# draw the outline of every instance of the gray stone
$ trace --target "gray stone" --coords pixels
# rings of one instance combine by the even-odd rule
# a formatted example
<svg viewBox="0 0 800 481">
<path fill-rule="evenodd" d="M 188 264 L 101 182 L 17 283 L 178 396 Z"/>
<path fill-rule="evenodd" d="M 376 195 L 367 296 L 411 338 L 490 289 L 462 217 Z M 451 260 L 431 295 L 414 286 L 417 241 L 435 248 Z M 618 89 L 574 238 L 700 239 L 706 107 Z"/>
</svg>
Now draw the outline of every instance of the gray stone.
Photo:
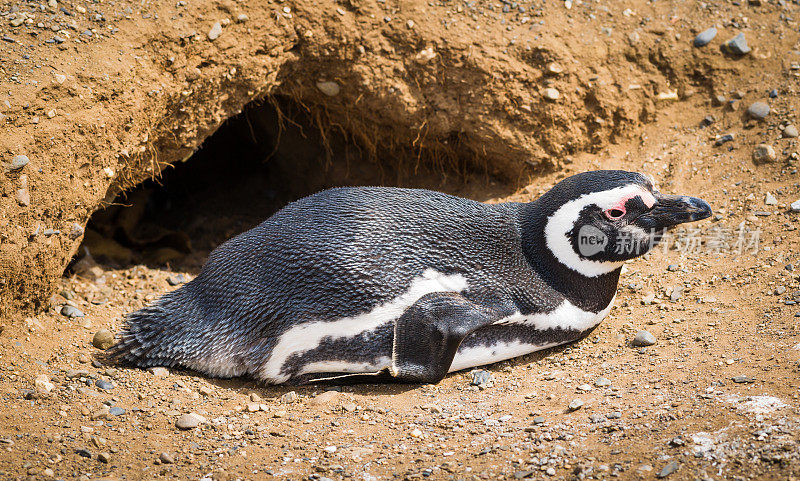
<svg viewBox="0 0 800 481">
<path fill-rule="evenodd" d="M 736 55 L 744 55 L 750 52 L 751 50 L 747 43 L 744 33 L 740 33 L 728 41 L 724 45 L 724 50 L 729 53 Z"/>
<path fill-rule="evenodd" d="M 683 293 L 683 287 L 679 285 L 678 286 L 674 286 L 670 294 L 670 301 L 675 302 L 681 298 Z"/>
<path fill-rule="evenodd" d="M 800 212 L 800 200 L 799 200 L 792 202 L 790 205 L 790 210 L 793 212 Z"/>
<path fill-rule="evenodd" d="M 195 428 L 201 423 L 201 418 L 192 412 L 187 414 L 183 414 L 177 419 L 175 424 L 178 429 L 187 430 Z"/>
<path fill-rule="evenodd" d="M 715 27 L 711 27 L 698 34 L 695 38 L 693 43 L 695 47 L 702 47 L 708 45 L 715 37 L 717 33 L 717 29 Z"/>
<path fill-rule="evenodd" d="M 677 271 L 679 269 L 679 265 L 675 264 L 671 264 L 667 266 L 667 270 L 671 272 Z"/>
<path fill-rule="evenodd" d="M 207 35 L 209 40 L 212 41 L 216 40 L 221 35 L 222 31 L 222 27 L 220 23 L 221 22 L 215 22 L 209 31 Z"/>
<path fill-rule="evenodd" d="M 740 375 L 738 376 L 734 376 L 732 379 L 733 382 L 742 384 L 749 383 L 754 383 L 755 379 L 745 375 Z"/>
<path fill-rule="evenodd" d="M 92 341 L 93 346 L 99 349 L 105 350 L 114 345 L 114 335 L 109 330 L 105 329 L 100 329 L 94 334 Z"/>
<path fill-rule="evenodd" d="M 753 118 L 758 120 L 762 120 L 768 116 L 770 112 L 770 108 L 768 104 L 764 102 L 755 102 L 750 105 L 747 110 L 748 115 Z"/>
<path fill-rule="evenodd" d="M 249 18 L 248 17 L 246 14 L 242 13 L 238 15 L 236 19 L 238 23 L 243 23 L 247 22 Z"/>
<path fill-rule="evenodd" d="M 113 406 L 109 408 L 109 414 L 113 416 L 120 416 L 126 414 L 126 410 L 123 408 L 115 406 Z"/>
<path fill-rule="evenodd" d="M 167 278 L 167 283 L 172 286 L 175 286 L 180 285 L 186 282 L 186 278 L 183 274 L 179 274 L 177 275 L 171 276 Z"/>
<path fill-rule="evenodd" d="M 620 419 L 622 416 L 622 412 L 620 411 L 614 411 L 610 413 L 605 416 L 609 419 Z"/>
<path fill-rule="evenodd" d="M 768 205 L 777 205 L 778 203 L 777 199 L 772 194 L 768 192 L 765 196 L 764 204 Z"/>
<path fill-rule="evenodd" d="M 570 402 L 568 406 L 568 410 L 571 412 L 576 411 L 583 407 L 584 403 L 581 399 L 574 399 L 574 400 Z"/>
<path fill-rule="evenodd" d="M 777 159 L 777 155 L 773 147 L 767 144 L 760 144 L 754 148 L 752 156 L 753 161 L 758 164 L 762 163 L 766 163 L 773 162 Z"/>
<path fill-rule="evenodd" d="M 64 316 L 70 318 L 78 318 L 86 316 L 84 313 L 75 307 L 68 304 L 63 306 L 60 312 Z"/>
<path fill-rule="evenodd" d="M 317 88 L 324 94 L 331 97 L 338 95 L 340 92 L 340 86 L 336 82 L 330 81 L 320 81 L 316 83 Z"/>
<path fill-rule="evenodd" d="M 103 390 L 110 390 L 114 387 L 112 383 L 108 381 L 100 379 L 95 382 L 95 385 L 99 388 Z"/>
<path fill-rule="evenodd" d="M 160 367 L 152 367 L 148 368 L 148 371 L 152 373 L 154 376 L 159 377 L 167 377 L 169 376 L 169 372 L 167 368 L 158 366 Z"/>
<path fill-rule="evenodd" d="M 280 401 L 283 403 L 288 404 L 296 402 L 298 400 L 298 396 L 296 392 L 294 391 L 289 391 L 281 396 Z"/>
<path fill-rule="evenodd" d="M 16 155 L 11 161 L 9 165 L 9 169 L 13 171 L 21 170 L 23 168 L 29 163 L 29 158 L 25 155 Z"/>
<path fill-rule="evenodd" d="M 472 376 L 471 385 L 478 386 L 483 386 L 488 384 L 493 381 L 493 377 L 491 373 L 487 371 L 483 370 L 476 370 L 472 372 Z"/>
<path fill-rule="evenodd" d="M 787 138 L 794 138 L 798 137 L 798 130 L 796 126 L 792 124 L 788 124 L 784 129 L 783 132 L 783 136 Z"/>
<path fill-rule="evenodd" d="M 30 194 L 27 188 L 18 189 L 15 195 L 15 199 L 19 205 L 25 207 L 29 206 L 31 201 Z"/>
<path fill-rule="evenodd" d="M 677 461 L 673 460 L 662 468 L 662 470 L 656 475 L 660 478 L 664 478 L 672 474 L 678 470 L 679 466 Z"/>
<path fill-rule="evenodd" d="M 595 383 L 594 383 L 596 387 L 606 387 L 611 386 L 612 382 L 608 379 L 604 377 L 600 377 L 595 380 Z"/>
<path fill-rule="evenodd" d="M 98 461 L 108 464 L 110 462 L 111 458 L 111 454 L 106 452 L 100 452 L 97 457 Z"/>
<path fill-rule="evenodd" d="M 656 339 L 654 335 L 649 332 L 645 330 L 639 330 L 635 336 L 632 342 L 633 346 L 638 347 L 642 347 L 651 346 L 656 344 Z"/>
<path fill-rule="evenodd" d="M 543 92 L 544 97 L 548 100 L 553 101 L 558 100 L 560 97 L 560 93 L 557 89 L 553 88 L 546 88 Z"/>
<path fill-rule="evenodd" d="M 166 452 L 162 452 L 159 456 L 159 461 L 164 464 L 174 464 L 175 461 L 173 456 L 170 453 Z"/>
</svg>

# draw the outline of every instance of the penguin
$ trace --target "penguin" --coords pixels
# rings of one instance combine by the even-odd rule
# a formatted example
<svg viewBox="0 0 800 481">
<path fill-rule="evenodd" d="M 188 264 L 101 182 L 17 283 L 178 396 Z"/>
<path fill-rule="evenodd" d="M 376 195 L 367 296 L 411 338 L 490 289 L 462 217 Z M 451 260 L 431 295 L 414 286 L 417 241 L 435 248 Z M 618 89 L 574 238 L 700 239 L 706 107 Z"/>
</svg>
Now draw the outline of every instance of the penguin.
<svg viewBox="0 0 800 481">
<path fill-rule="evenodd" d="M 258 226 L 216 247 L 196 278 L 126 317 L 126 323 L 107 356 L 121 364 L 186 368 L 211 377 L 250 377 L 271 384 L 326 381 L 436 383 L 452 372 L 488 364 L 580 339 L 594 329 L 612 308 L 622 264 L 651 250 L 670 227 L 707 218 L 713 213 L 708 203 L 697 198 L 659 193 L 647 175 L 617 170 L 583 172 L 566 178 L 533 202 L 486 204 L 430 190 L 381 187 L 346 187 L 329 189 L 290 203 Z"/>
</svg>

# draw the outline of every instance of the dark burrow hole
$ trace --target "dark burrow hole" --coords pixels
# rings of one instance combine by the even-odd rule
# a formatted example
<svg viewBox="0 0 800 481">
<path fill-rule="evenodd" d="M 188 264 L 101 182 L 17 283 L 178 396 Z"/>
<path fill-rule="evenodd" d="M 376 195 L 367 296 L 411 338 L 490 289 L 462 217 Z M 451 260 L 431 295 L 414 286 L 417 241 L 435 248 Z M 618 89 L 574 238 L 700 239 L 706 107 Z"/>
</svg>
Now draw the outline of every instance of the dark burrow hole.
<svg viewBox="0 0 800 481">
<path fill-rule="evenodd" d="M 481 201 L 510 194 L 508 187 L 478 171 L 457 173 L 427 166 L 424 162 L 409 162 L 415 155 L 385 153 L 371 157 L 339 131 L 333 130 L 322 132 L 314 123 L 311 115 L 288 99 L 275 97 L 272 102 L 248 105 L 242 113 L 229 119 L 186 161 L 166 168 L 159 179 L 146 181 L 135 188 L 119 195 L 111 205 L 94 213 L 87 226 L 84 240 L 68 272 L 79 272 L 87 263 L 83 259 L 98 262 L 110 268 L 124 268 L 139 264 L 194 273 L 198 273 L 210 251 L 227 239 L 256 225 L 291 201 L 324 189 L 337 186 L 376 185 L 425 188 L 447 192 Z"/>
</svg>

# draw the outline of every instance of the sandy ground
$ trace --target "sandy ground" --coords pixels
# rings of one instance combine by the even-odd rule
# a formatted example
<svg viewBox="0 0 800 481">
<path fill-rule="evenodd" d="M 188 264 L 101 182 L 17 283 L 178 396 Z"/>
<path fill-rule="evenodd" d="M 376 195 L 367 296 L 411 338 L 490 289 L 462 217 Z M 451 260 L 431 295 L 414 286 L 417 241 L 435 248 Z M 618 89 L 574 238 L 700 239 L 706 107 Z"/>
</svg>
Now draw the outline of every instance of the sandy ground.
<svg viewBox="0 0 800 481">
<path fill-rule="evenodd" d="M 124 315 L 174 288 L 167 280 L 195 275 L 197 264 L 171 269 L 135 264 L 121 268 L 101 263 L 64 277 L 46 312 L 18 312 L 3 323 L 0 339 L 0 479 L 20 479 L 436 479 L 794 479 L 800 475 L 800 346 L 797 215 L 788 206 L 800 198 L 796 138 L 785 138 L 782 127 L 797 120 L 796 36 L 770 33 L 772 25 L 757 26 L 752 18 L 749 25 L 761 35 L 760 62 L 738 65 L 712 78 L 712 89 L 659 103 L 656 121 L 595 152 L 571 155 L 560 172 L 544 173 L 529 185 L 501 198 L 485 179 L 463 190 L 489 202 L 532 199 L 568 173 L 598 168 L 622 168 L 652 173 L 663 191 L 704 197 L 714 208 L 716 217 L 693 226 L 700 230 L 677 232 L 670 245 L 626 266 L 612 313 L 590 337 L 572 345 L 489 366 L 492 382 L 474 387 L 471 372 L 456 373 L 434 386 L 375 385 L 290 387 L 263 386 L 248 380 L 213 380 L 182 371 L 152 372 L 98 364 L 92 338 L 101 328 L 117 331 Z M 764 120 L 753 120 L 745 111 L 755 100 L 770 103 L 771 111 Z M 752 152 L 762 142 L 773 147 L 776 159 L 756 164 Z M 640 329 L 650 331 L 658 341 L 650 347 L 633 347 L 632 340 Z M 190 412 L 200 416 L 198 426 L 184 431 L 175 426 L 181 416 Z M 86 316 L 69 318 L 61 314 L 64 305 L 74 306 Z M 779 21 L 797 29 L 789 6 Z M 725 105 L 714 105 L 714 95 L 725 95 Z M 715 145 L 724 134 L 734 134 L 731 141 Z M 726 21 L 726 34 L 736 30 Z M 692 41 L 685 31 L 680 42 Z M 701 124 L 711 114 L 712 125 Z M 728 100 L 743 97 L 731 107 Z"/>
</svg>

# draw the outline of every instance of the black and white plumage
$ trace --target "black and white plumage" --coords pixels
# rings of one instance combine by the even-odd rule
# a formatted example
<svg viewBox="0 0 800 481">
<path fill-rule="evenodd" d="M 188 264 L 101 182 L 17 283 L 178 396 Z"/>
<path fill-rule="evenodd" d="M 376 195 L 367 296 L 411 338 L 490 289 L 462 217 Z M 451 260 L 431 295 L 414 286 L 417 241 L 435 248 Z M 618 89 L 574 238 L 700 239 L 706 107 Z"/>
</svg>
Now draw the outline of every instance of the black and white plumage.
<svg viewBox="0 0 800 481">
<path fill-rule="evenodd" d="M 127 325 L 109 354 L 113 359 L 138 366 L 181 366 L 215 377 L 250 376 L 270 383 L 301 382 L 357 375 L 355 380 L 396 380 L 410 382 L 437 382 L 449 372 L 498 361 L 575 340 L 592 330 L 610 311 L 623 262 L 647 252 L 669 226 L 709 217 L 711 209 L 702 199 L 658 194 L 644 175 L 621 171 L 596 171 L 570 176 L 534 202 L 490 205 L 427 190 L 369 187 L 331 189 L 293 202 L 256 227 L 218 246 L 195 279 L 127 317 Z"/>
</svg>

